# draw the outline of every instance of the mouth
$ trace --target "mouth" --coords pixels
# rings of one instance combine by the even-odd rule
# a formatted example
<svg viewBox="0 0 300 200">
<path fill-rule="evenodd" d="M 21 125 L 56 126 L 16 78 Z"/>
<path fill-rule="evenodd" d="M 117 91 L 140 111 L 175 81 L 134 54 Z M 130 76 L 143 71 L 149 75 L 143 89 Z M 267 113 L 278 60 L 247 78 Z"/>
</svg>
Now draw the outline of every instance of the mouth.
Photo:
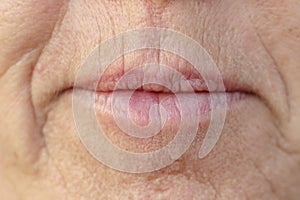
<svg viewBox="0 0 300 200">
<path fill-rule="evenodd" d="M 211 120 L 213 109 L 218 114 L 223 110 L 240 109 L 238 105 L 250 96 L 253 96 L 251 90 L 246 86 L 238 85 L 229 81 L 231 79 L 220 79 L 219 72 L 215 72 L 211 70 L 207 70 L 206 77 L 203 77 L 199 71 L 187 61 L 168 54 L 168 59 L 161 59 L 159 64 L 153 57 L 147 57 L 142 54 L 126 63 L 123 58 L 116 61 L 101 73 L 89 73 L 82 78 L 75 84 L 73 96 L 80 96 L 82 100 L 78 105 L 88 108 L 92 107 L 98 123 L 102 128 L 112 142 L 118 144 L 121 148 L 129 151 L 138 152 L 153 151 L 161 148 L 174 138 L 179 128 L 180 124 L 187 124 L 187 128 L 197 121 L 197 129 L 202 131 L 207 128 Z"/>
</svg>

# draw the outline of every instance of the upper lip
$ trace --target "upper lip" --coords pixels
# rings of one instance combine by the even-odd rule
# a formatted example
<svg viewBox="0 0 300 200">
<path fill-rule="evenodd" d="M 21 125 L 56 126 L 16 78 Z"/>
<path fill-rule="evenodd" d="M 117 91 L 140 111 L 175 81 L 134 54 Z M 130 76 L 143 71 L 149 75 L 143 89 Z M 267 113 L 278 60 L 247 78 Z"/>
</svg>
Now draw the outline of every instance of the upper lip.
<svg viewBox="0 0 300 200">
<path fill-rule="evenodd" d="M 75 81 L 74 88 L 79 89 L 88 90 L 96 92 L 112 92 L 118 90 L 141 90 L 151 92 L 171 92 L 175 93 L 196 92 L 198 93 L 203 92 L 239 92 L 252 93 L 251 88 L 245 85 L 238 85 L 233 83 L 226 77 L 221 77 L 215 72 L 211 72 L 204 78 L 196 69 L 196 68 L 186 61 L 179 61 L 178 59 L 159 63 L 152 62 L 148 60 L 142 55 L 141 55 L 129 61 L 127 65 L 124 64 L 124 58 L 111 64 L 101 73 L 90 72 Z M 160 75 L 166 81 L 170 82 L 174 86 L 172 91 L 164 85 L 151 83 L 152 84 L 145 84 L 143 79 L 151 79 L 151 77 Z M 175 77 L 173 75 L 160 70 L 161 65 L 177 71 L 182 76 L 181 78 Z M 181 82 L 186 80 L 190 86 L 189 89 L 183 88 Z M 149 65 L 154 66 L 151 70 L 147 68 Z M 145 61 L 141 66 L 139 61 Z M 122 78 L 122 84 L 118 83 Z M 185 80 L 180 79 L 184 77 Z M 209 83 L 210 88 L 207 87 Z"/>
</svg>

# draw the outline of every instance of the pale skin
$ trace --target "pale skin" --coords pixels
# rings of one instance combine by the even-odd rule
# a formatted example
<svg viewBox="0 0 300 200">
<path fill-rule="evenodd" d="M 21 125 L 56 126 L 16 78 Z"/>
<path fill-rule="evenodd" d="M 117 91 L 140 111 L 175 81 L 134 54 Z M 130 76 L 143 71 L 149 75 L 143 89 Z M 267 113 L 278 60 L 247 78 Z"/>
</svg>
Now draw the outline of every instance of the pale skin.
<svg viewBox="0 0 300 200">
<path fill-rule="evenodd" d="M 101 0 L 97 1 L 75 1 L 1 0 L 0 7 L 0 135 L 0 193 L 1 199 L 184 199 L 298 199 L 300 195 L 300 64 L 300 2 L 296 0 L 279 1 L 275 0 L 223 1 L 148 1 L 144 0 L 112 1 Z M 170 28 L 188 35 L 205 47 L 215 60 L 219 60 L 221 73 L 229 72 L 239 77 L 244 69 L 250 74 L 249 83 L 255 85 L 257 94 L 237 111 L 229 111 L 222 135 L 214 150 L 205 158 L 201 160 L 194 156 L 197 152 L 197 142 L 178 160 L 170 166 L 155 172 L 143 174 L 134 174 L 119 172 L 104 165 L 93 158 L 84 147 L 76 134 L 72 117 L 71 96 L 68 91 L 78 68 L 90 51 L 97 45 L 116 34 L 127 30 L 142 27 L 159 27 Z M 129 147 L 133 144 L 115 136 L 114 141 Z M 234 54 L 238 44 L 244 57 Z M 244 66 L 252 62 L 264 67 L 254 70 L 253 64 Z M 232 58 L 234 64 L 228 65 L 228 57 Z M 256 57 L 251 56 L 257 51 Z"/>
</svg>

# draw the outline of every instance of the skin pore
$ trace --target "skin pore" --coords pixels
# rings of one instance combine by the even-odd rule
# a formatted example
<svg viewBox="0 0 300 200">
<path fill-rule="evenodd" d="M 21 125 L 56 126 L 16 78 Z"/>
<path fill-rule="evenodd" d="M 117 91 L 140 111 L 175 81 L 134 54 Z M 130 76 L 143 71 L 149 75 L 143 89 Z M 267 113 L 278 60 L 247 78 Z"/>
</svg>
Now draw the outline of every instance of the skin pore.
<svg viewBox="0 0 300 200">
<path fill-rule="evenodd" d="M 300 195 L 300 121 L 300 55 L 300 2 L 296 0 L 279 1 L 275 0 L 263 1 L 259 0 L 245 1 L 224 0 L 212 1 L 201 0 L 181 1 L 174 0 L 166 1 L 133 0 L 123 1 L 97 0 L 89 1 L 82 0 L 66 1 L 56 0 L 50 1 L 28 0 L 24 1 L 12 0 L 1 0 L 0 9 L 0 114 L 0 195 L 5 199 L 173 199 L 297 199 Z M 218 64 L 221 74 L 238 84 L 245 83 L 252 89 L 244 100 L 228 111 L 222 135 L 216 146 L 208 156 L 200 160 L 196 157 L 207 126 L 200 127 L 197 139 L 183 156 L 171 165 L 158 171 L 144 174 L 133 174 L 116 171 L 102 164 L 92 157 L 82 144 L 76 133 L 72 112 L 72 86 L 79 68 L 89 54 L 97 45 L 119 33 L 129 30 L 144 27 L 158 27 L 169 28 L 185 34 L 201 44 Z M 103 120 L 105 128 L 116 135 L 110 137 L 116 143 L 128 149 L 132 148 L 136 143 L 121 136 L 109 120 Z M 175 56 L 156 51 L 150 52 L 138 51 L 124 57 L 126 61 L 131 57 L 153 59 L 159 54 L 161 60 L 177 60 Z M 138 150 L 145 150 L 148 144 L 136 145 Z"/>
</svg>

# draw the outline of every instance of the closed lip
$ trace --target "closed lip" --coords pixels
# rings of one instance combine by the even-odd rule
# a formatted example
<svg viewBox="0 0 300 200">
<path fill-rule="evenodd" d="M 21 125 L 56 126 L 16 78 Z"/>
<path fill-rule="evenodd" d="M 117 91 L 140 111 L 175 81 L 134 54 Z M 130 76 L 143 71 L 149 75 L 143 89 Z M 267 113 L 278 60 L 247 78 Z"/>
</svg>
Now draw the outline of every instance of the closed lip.
<svg viewBox="0 0 300 200">
<path fill-rule="evenodd" d="M 167 119 L 173 121 L 181 121 L 179 109 L 185 109 L 178 106 L 177 95 L 184 97 L 188 100 L 192 98 L 199 103 L 194 107 L 202 117 L 202 122 L 200 118 L 202 124 L 206 122 L 211 110 L 217 108 L 224 108 L 224 106 L 231 105 L 241 100 L 245 99 L 246 95 L 253 92 L 249 86 L 230 82 L 228 74 L 223 80 L 217 72 L 210 71 L 207 75 L 206 79 L 192 66 L 188 63 L 183 64 L 179 62 L 166 62 L 159 65 L 145 61 L 141 68 L 135 61 L 144 58 L 137 58 L 131 62 L 129 67 L 124 65 L 124 62 L 116 62 L 109 66 L 102 74 L 92 73 L 88 73 L 75 83 L 74 89 L 79 94 L 85 96 L 95 96 L 94 100 L 96 113 L 100 121 L 104 122 L 109 118 L 113 121 L 113 115 L 117 114 L 119 119 L 126 121 L 130 116 L 136 123 L 144 126 L 149 123 L 149 114 L 151 106 L 155 104 L 161 107 L 167 107 Z M 127 107 L 129 113 L 124 113 L 125 107 L 113 113 L 114 99 L 121 99 L 129 96 L 132 95 Z M 210 104 L 211 95 L 217 97 L 212 108 Z M 161 120 L 158 111 L 155 119 Z M 224 104 L 224 95 L 226 98 L 227 103 Z M 90 107 L 83 101 L 82 104 Z M 189 116 L 192 118 L 197 116 Z"/>
<path fill-rule="evenodd" d="M 112 142 L 122 149 L 135 152 L 145 152 L 145 148 L 150 151 L 158 150 L 168 142 L 174 138 L 180 125 L 184 124 L 188 127 L 192 127 L 197 126 L 197 133 L 201 134 L 213 120 L 217 120 L 217 126 L 222 128 L 228 110 L 241 110 L 246 106 L 253 93 L 251 87 L 247 84 L 232 82 L 230 78 L 232 74 L 224 74 L 221 78 L 218 71 L 213 71 L 208 69 L 205 80 L 197 70 L 187 62 L 183 64 L 177 60 L 164 62 L 159 64 L 149 66 L 150 61 L 142 56 L 131 60 L 126 65 L 123 60 L 112 64 L 105 70 L 99 70 L 104 72 L 99 74 L 90 72 L 76 80 L 73 90 L 73 106 L 79 106 L 84 114 L 87 110 L 92 113 L 86 117 L 95 117 L 98 124 Z M 77 104 L 74 104 L 74 94 L 78 100 Z M 130 125 L 141 128 L 136 129 L 132 129 Z M 141 60 L 144 61 L 142 67 L 139 64 Z M 153 79 L 157 81 L 156 83 L 150 83 Z M 140 130 L 148 130 L 145 133 L 138 130 Z M 222 130 L 217 130 L 219 135 Z M 82 118 L 83 114 L 77 114 Z M 181 84 L 182 79 L 186 80 Z M 208 149 L 213 148 L 210 145 Z M 171 87 L 170 90 L 166 85 Z M 185 134 L 189 134 L 188 130 Z M 166 68 L 160 66 L 167 66 Z"/>
</svg>

